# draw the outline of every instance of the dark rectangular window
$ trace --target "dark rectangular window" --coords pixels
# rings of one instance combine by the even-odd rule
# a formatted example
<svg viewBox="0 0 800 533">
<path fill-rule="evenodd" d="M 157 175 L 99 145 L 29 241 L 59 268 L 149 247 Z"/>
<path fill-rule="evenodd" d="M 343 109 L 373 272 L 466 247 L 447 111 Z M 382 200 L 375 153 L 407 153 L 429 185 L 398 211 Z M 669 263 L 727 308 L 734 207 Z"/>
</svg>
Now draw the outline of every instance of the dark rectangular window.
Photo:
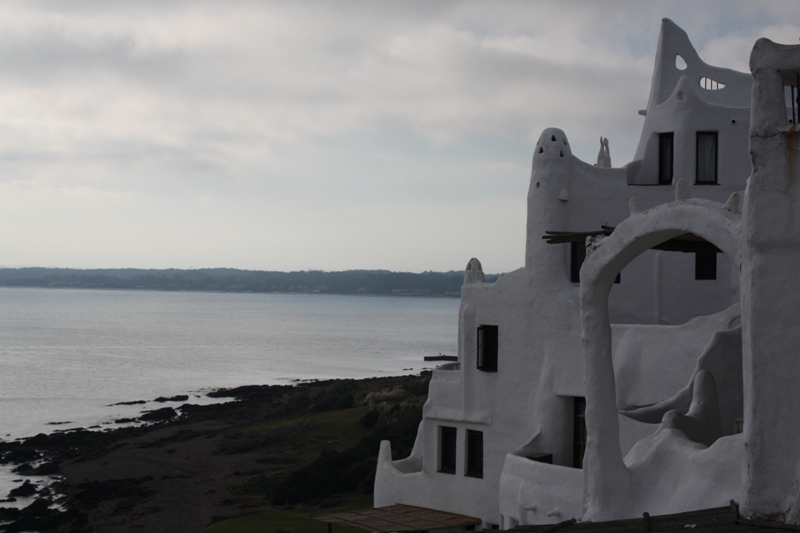
<svg viewBox="0 0 800 533">
<path fill-rule="evenodd" d="M 717 184 L 717 166 L 718 136 L 718 132 L 698 132 L 696 143 L 696 184 Z"/>
<path fill-rule="evenodd" d="M 490 325 L 480 325 L 477 330 L 477 369 L 488 372 L 496 372 L 498 368 L 498 326 Z"/>
<path fill-rule="evenodd" d="M 587 434 L 586 429 L 585 419 L 586 401 L 584 397 L 573 397 L 573 467 L 578 468 L 582 468 L 583 460 L 585 452 Z"/>
<path fill-rule="evenodd" d="M 472 430 L 467 430 L 467 440 L 466 444 L 467 448 L 466 457 L 467 461 L 466 468 L 466 476 L 483 477 L 483 432 Z"/>
<path fill-rule="evenodd" d="M 572 283 L 580 283 L 580 269 L 586 257 L 586 250 L 584 242 L 571 242 L 570 261 L 570 279 Z M 614 283 L 618 284 L 621 283 L 621 273 L 618 273 L 615 279 Z"/>
<path fill-rule="evenodd" d="M 439 472 L 453 474 L 455 474 L 456 468 L 456 454 L 457 428 L 444 426 L 440 426 L 440 453 Z"/>
<path fill-rule="evenodd" d="M 717 272 L 717 254 L 714 252 L 699 252 L 695 254 L 695 280 L 716 280 Z"/>
<path fill-rule="evenodd" d="M 661 133 L 659 136 L 659 170 L 658 181 L 659 185 L 671 185 L 673 177 L 674 137 L 674 133 Z"/>
</svg>

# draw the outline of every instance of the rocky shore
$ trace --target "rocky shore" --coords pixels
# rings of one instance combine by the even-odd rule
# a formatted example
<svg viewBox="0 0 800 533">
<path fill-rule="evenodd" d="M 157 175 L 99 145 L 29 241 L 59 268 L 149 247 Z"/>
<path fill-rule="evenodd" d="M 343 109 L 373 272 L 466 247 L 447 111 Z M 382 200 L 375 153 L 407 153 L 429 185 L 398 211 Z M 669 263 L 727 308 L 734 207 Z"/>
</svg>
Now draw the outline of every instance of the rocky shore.
<svg viewBox="0 0 800 533">
<path fill-rule="evenodd" d="M 101 431 L 80 429 L 0 443 L 0 463 L 10 465 L 19 476 L 16 487 L 0 503 L 0 530 L 8 532 L 37 531 L 103 532 L 132 531 L 197 532 L 220 520 L 301 503 L 321 503 L 354 493 L 371 491 L 379 440 L 392 439 L 396 457 L 410 452 L 427 390 L 428 377 L 405 377 L 320 381 L 288 386 L 247 386 L 214 392 L 209 395 L 234 401 L 202 406 L 187 404 L 171 407 L 187 398 L 159 398 L 166 406 L 140 415 L 137 420 L 145 425 Z M 52 476 L 50 484 L 30 482 L 31 476 Z M 28 503 L 21 508 L 2 507 L 12 501 Z"/>
</svg>

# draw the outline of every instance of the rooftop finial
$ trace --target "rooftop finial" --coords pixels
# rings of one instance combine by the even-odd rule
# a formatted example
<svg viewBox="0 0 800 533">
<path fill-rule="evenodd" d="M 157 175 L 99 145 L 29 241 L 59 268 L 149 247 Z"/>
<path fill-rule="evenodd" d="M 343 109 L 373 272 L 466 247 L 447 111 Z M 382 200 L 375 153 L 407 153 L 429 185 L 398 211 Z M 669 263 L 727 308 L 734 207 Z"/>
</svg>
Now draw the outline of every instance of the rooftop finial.
<svg viewBox="0 0 800 533">
<path fill-rule="evenodd" d="M 736 191 L 730 195 L 724 206 L 724 209 L 730 212 L 735 213 L 739 213 L 738 204 L 739 206 L 739 195 Z"/>
<path fill-rule="evenodd" d="M 611 168 L 611 162 L 608 139 L 601 136 L 600 139 L 600 147 L 599 152 L 597 157 L 597 161 L 595 166 L 602 168 Z"/>
<path fill-rule="evenodd" d="M 485 282 L 485 278 L 480 261 L 476 258 L 472 258 L 468 263 L 464 272 L 464 284 L 479 282 L 481 283 Z"/>
</svg>

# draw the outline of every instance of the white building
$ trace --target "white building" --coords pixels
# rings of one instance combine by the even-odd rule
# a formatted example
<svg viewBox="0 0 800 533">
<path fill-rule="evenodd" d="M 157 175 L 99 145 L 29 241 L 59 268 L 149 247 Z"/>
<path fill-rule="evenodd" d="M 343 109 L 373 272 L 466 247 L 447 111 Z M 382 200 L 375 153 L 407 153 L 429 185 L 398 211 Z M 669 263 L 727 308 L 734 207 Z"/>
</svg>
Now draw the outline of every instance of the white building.
<svg viewBox="0 0 800 533">
<path fill-rule="evenodd" d="M 434 371 L 415 446 L 409 458 L 392 460 L 388 441 L 382 444 L 375 486 L 375 507 L 402 503 L 479 517 L 485 527 L 557 522 L 571 517 L 598 520 L 716 507 L 736 499 L 744 513 L 800 522 L 800 426 L 797 422 L 800 405 L 800 330 L 794 327 L 800 308 L 795 273 L 800 270 L 800 134 L 793 133 L 798 111 L 787 102 L 796 97 L 800 47 L 783 47 L 759 40 L 751 58 L 752 75 L 709 66 L 700 60 L 684 31 L 664 19 L 642 134 L 633 162 L 613 169 L 603 139 L 597 166 L 574 158 L 563 130 L 545 129 L 534 149 L 529 193 L 525 266 L 487 285 L 479 261 L 473 258 L 466 267 L 459 320 L 459 361 Z M 743 214 L 738 211 L 738 198 L 745 194 Z"/>
</svg>

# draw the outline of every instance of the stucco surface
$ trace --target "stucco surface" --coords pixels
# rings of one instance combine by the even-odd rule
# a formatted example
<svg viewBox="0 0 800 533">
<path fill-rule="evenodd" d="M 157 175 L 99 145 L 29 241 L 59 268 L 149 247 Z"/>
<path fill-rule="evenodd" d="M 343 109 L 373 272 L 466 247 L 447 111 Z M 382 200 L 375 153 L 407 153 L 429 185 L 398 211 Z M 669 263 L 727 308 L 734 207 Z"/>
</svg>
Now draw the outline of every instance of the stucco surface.
<svg viewBox="0 0 800 533">
<path fill-rule="evenodd" d="M 707 65 L 700 59 L 683 30 L 663 20 L 651 91 L 635 161 L 613 169 L 604 137 L 596 165 L 573 157 L 566 133 L 558 128 L 545 128 L 534 146 L 527 200 L 527 234 L 523 266 L 487 284 L 480 261 L 471 258 L 465 270 L 459 319 L 459 362 L 435 370 L 412 456 L 393 461 L 387 443 L 382 445 L 375 485 L 375 505 L 405 503 L 481 517 L 485 527 L 557 522 L 571 517 L 601 520 L 715 507 L 739 500 L 746 514 L 800 522 L 800 426 L 794 423 L 800 399 L 799 329 L 795 327 L 800 305 L 793 289 L 800 266 L 800 134 L 787 124 L 783 87 L 790 71 L 800 71 L 800 47 L 758 41 L 750 58 L 753 76 Z M 689 232 L 717 246 L 715 279 L 696 279 L 695 254 L 656 250 L 652 247 Z M 572 255 L 583 243 L 551 245 L 541 238 L 547 232 L 597 232 L 603 226 L 615 228 L 610 236 L 588 237 L 579 283 L 571 280 Z M 698 131 L 717 133 L 717 182 L 697 184 Z M 497 369 L 477 368 L 477 329 L 482 326 L 497 326 Z M 483 477 L 466 475 L 466 431 L 483 432 Z M 456 472 L 439 472 L 441 426 L 457 429 Z M 661 134 L 674 136 L 673 182 L 659 184 Z M 582 470 L 573 466 L 576 449 L 585 444 Z M 528 459 L 551 455 L 553 465 Z M 578 438 L 585 419 L 585 441 Z M 578 411 L 585 397 L 585 415 Z"/>
</svg>

